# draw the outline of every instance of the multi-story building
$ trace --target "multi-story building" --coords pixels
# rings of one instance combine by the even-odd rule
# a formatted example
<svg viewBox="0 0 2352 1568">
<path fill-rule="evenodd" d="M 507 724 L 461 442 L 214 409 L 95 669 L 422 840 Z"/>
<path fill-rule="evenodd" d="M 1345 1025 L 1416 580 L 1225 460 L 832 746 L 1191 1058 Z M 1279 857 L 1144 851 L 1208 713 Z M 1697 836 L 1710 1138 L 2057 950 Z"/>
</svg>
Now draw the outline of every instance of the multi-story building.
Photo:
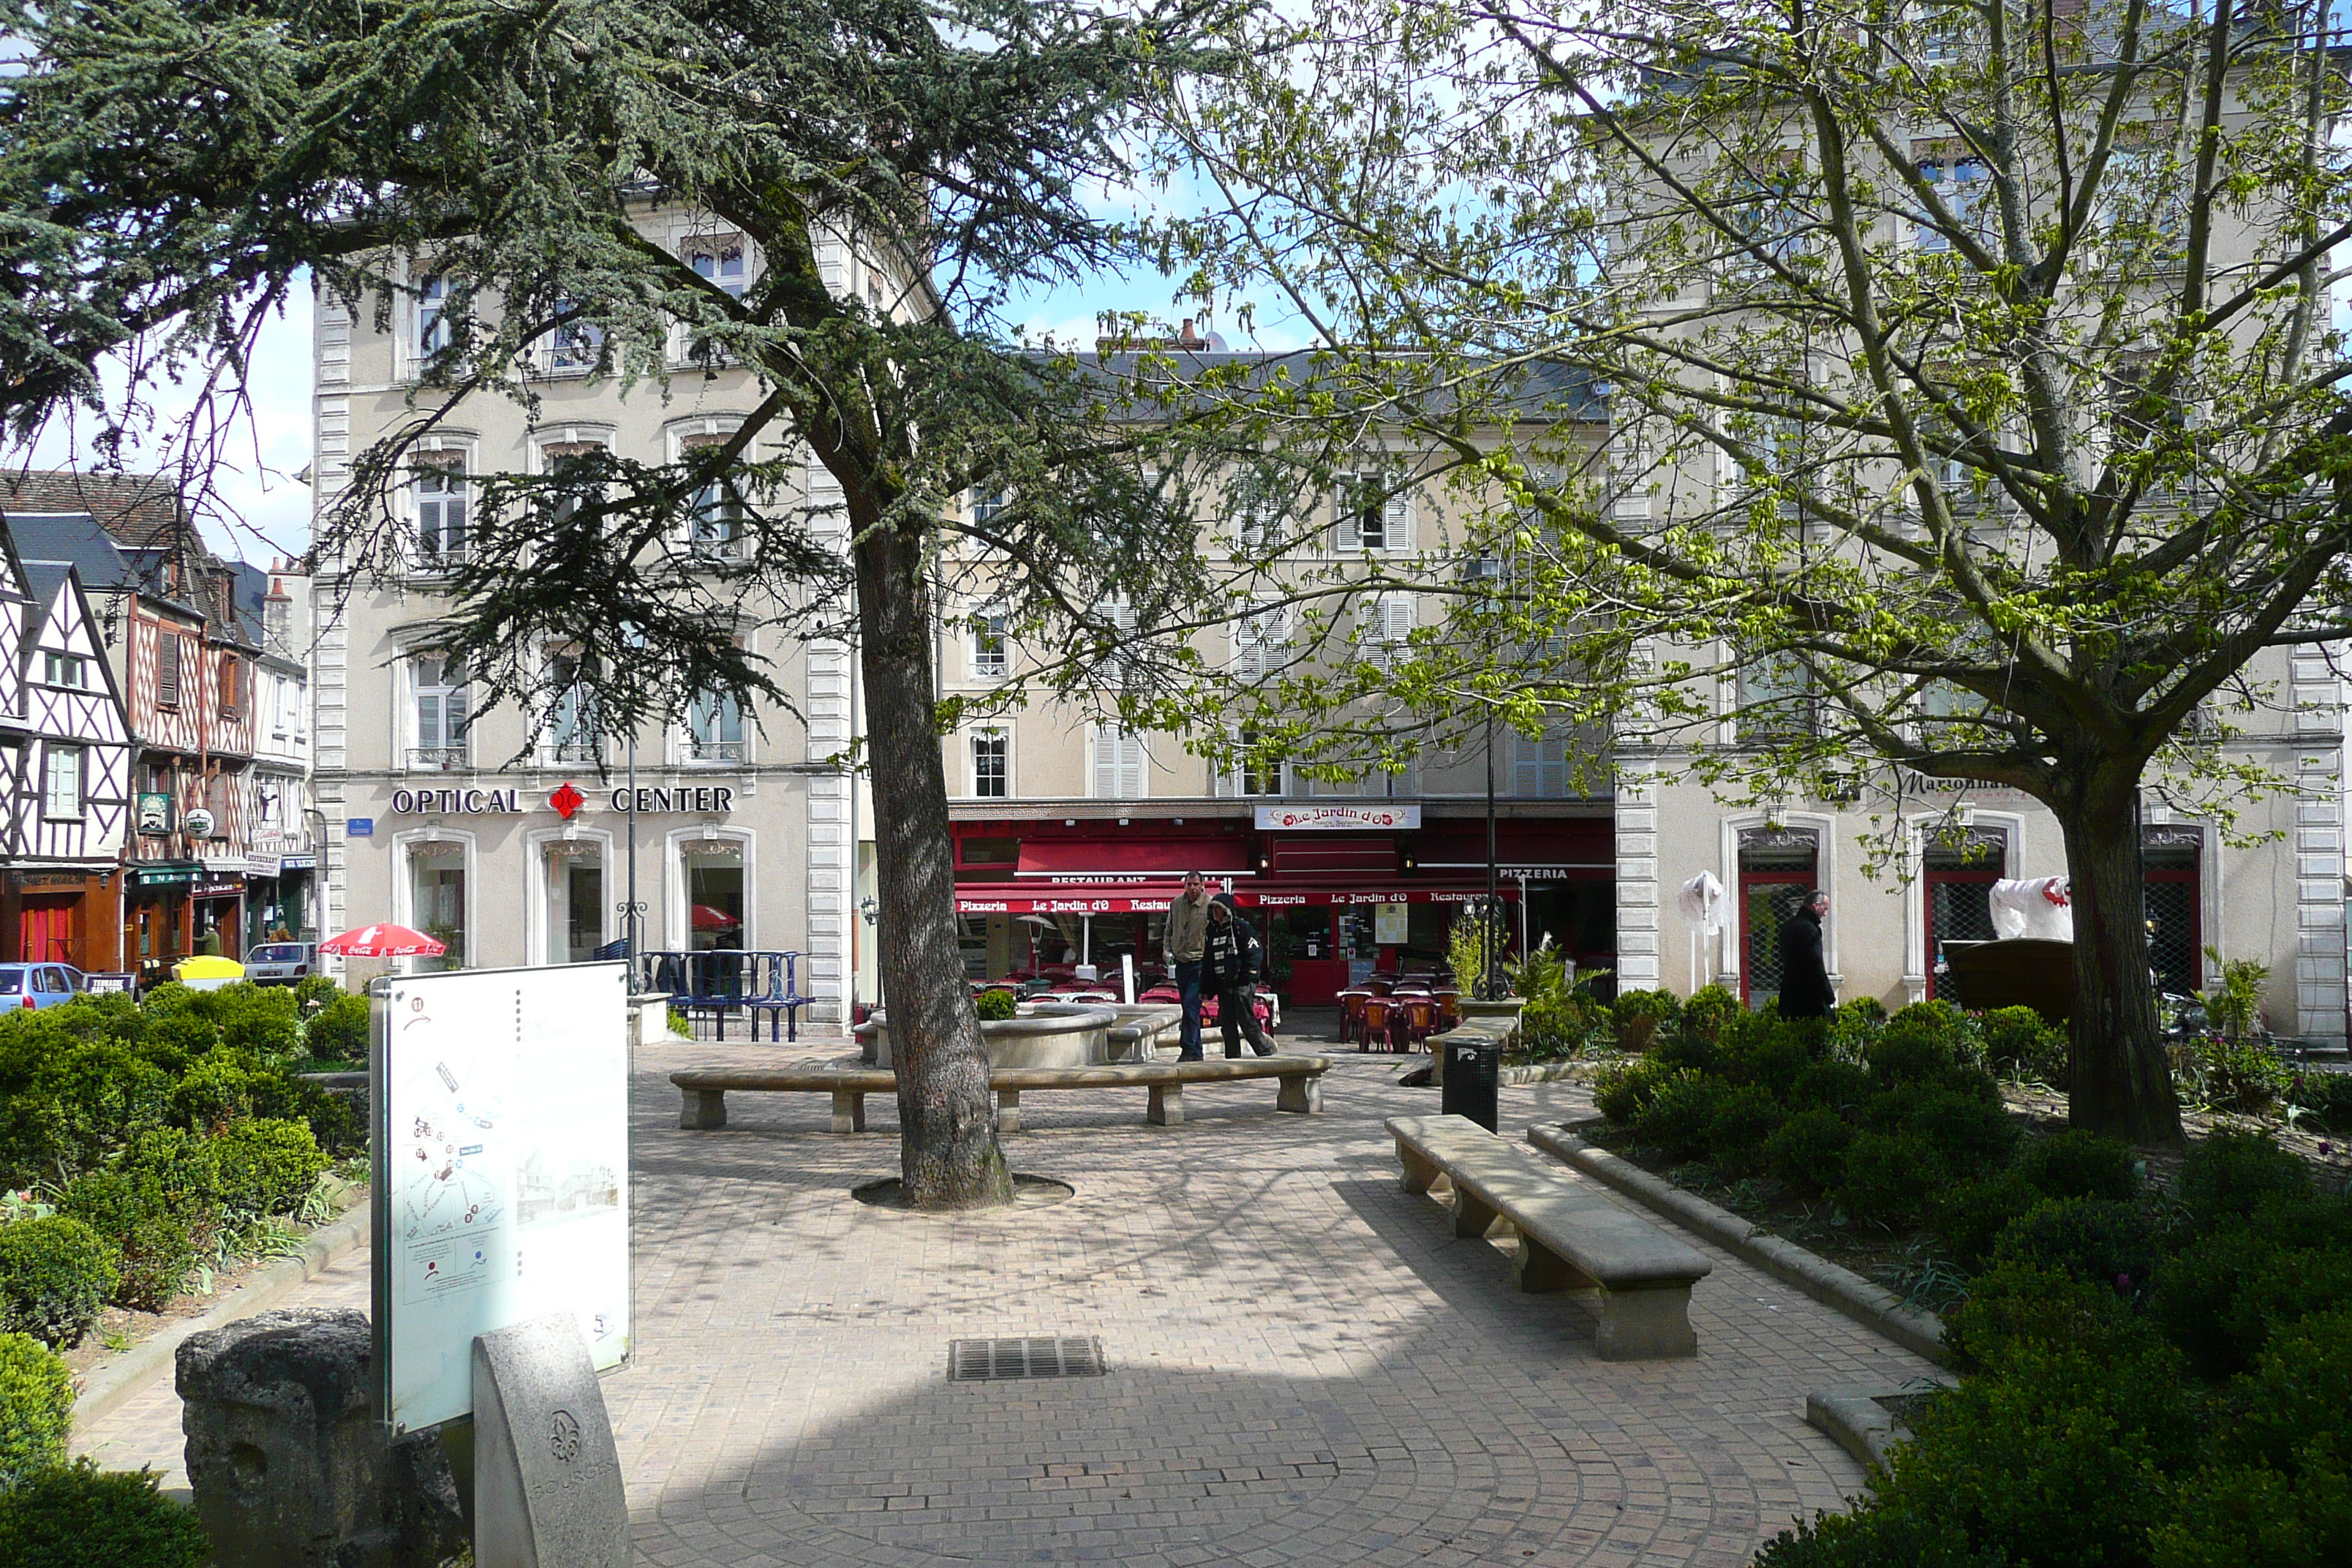
<svg viewBox="0 0 2352 1568">
<path fill-rule="evenodd" d="M 535 965 L 581 961 L 628 935 L 635 905 L 645 952 L 740 949 L 796 952 L 810 1020 L 839 1019 L 851 984 L 855 795 L 845 759 L 852 742 L 853 660 L 841 642 L 803 643 L 782 622 L 783 607 L 751 595 L 734 606 L 742 638 L 800 710 L 705 696 L 674 724 L 615 734 L 585 700 L 562 695 L 565 670 L 614 649 L 532 649 L 557 696 L 543 715 L 487 710 L 477 683 L 435 645 L 447 569 L 471 551 L 473 510 L 486 475 L 538 474 L 591 445 L 654 464 L 732 434 L 762 400 L 752 375 L 737 365 L 687 366 L 667 388 L 642 383 L 627 392 L 570 335 L 546 344 L 535 365 L 536 415 L 503 399 L 469 402 L 428 437 L 390 503 L 400 528 L 399 563 L 388 579 L 341 558 L 320 559 L 312 585 L 317 779 L 329 928 L 391 920 L 432 932 L 447 945 L 449 965 Z M 412 417 L 419 364 L 436 342 L 439 306 L 429 287 L 401 301 L 381 328 L 321 296 L 315 325 L 316 508 L 331 507 L 351 482 L 351 458 Z M 751 242 L 688 214 L 650 205 L 639 209 L 643 231 L 734 290 L 760 270 Z M 736 501 L 716 498 L 680 544 L 718 569 L 732 564 L 745 542 Z M 848 247 L 828 240 L 824 263 L 833 287 L 868 300 L 885 297 Z M 801 489 L 775 505 L 823 500 L 831 481 L 812 462 Z"/>
<path fill-rule="evenodd" d="M 7 868 L 0 888 L 0 955 L 11 960 L 59 962 L 88 971 L 116 971 L 120 965 L 120 860 L 128 815 L 129 751 L 123 704 L 104 653 L 100 629 L 71 564 L 46 560 L 25 561 L 5 528 L 0 529 L 0 721 L 1 862 Z"/>
<path fill-rule="evenodd" d="M 256 813 L 255 664 L 261 652 L 259 629 L 238 611 L 237 568 L 205 550 L 170 481 L 162 478 L 33 473 L 14 476 L 1 500 L 26 558 L 71 565 L 96 608 L 107 661 L 128 719 L 131 746 L 131 819 L 121 850 L 119 963 L 150 981 L 163 977 L 175 960 L 202 951 L 237 955 L 248 940 L 247 889 L 257 870 L 247 837 Z"/>
<path fill-rule="evenodd" d="M 255 660 L 253 717 L 255 753 L 246 836 L 249 862 L 246 908 L 247 943 L 278 940 L 317 941 L 320 937 L 318 815 L 311 780 L 311 714 L 309 668 L 311 602 L 308 572 L 296 562 L 280 560 L 267 571 L 241 563 L 236 583 L 238 615 L 262 650 Z"/>
</svg>

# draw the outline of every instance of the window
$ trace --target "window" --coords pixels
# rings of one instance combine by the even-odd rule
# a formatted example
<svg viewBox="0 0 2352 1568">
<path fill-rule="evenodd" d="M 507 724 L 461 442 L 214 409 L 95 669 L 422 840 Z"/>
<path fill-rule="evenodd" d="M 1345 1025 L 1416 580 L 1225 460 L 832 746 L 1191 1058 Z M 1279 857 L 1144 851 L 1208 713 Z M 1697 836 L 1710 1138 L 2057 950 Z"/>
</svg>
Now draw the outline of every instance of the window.
<svg viewBox="0 0 2352 1568">
<path fill-rule="evenodd" d="M 221 716 L 233 719 L 242 713 L 244 700 L 249 691 L 249 684 L 245 672 L 245 661 L 234 654 L 224 651 L 219 668 L 218 678 L 219 704 Z"/>
<path fill-rule="evenodd" d="M 1979 242 L 1988 241 L 1990 208 L 1984 205 L 1991 189 L 1990 166 L 1974 153 L 1948 147 L 1930 150 L 1918 157 L 1917 169 L 1953 221 L 1962 230 Z M 1918 250 L 1945 253 L 1952 248 L 1952 236 L 1925 211 L 1915 221 L 1915 240 Z"/>
<path fill-rule="evenodd" d="M 980 679 L 997 679 L 1004 678 L 1009 672 L 1008 616 L 1003 609 L 992 607 L 980 612 L 971 634 L 971 667 L 973 677 Z"/>
<path fill-rule="evenodd" d="M 1243 795 L 1280 795 L 1287 793 L 1287 764 L 1265 760 L 1255 751 L 1259 737 L 1255 731 L 1244 731 L 1240 737 L 1243 752 L 1242 764 L 1235 776 L 1236 792 Z"/>
<path fill-rule="evenodd" d="M 417 555 L 420 565 L 430 568 L 463 560 L 468 549 L 467 480 L 461 458 L 455 454 L 427 455 L 421 459 L 411 489 L 416 510 Z"/>
<path fill-rule="evenodd" d="M 1145 794 L 1144 750 L 1139 737 L 1125 731 L 1097 726 L 1093 734 L 1093 795 L 1099 798 L 1143 798 Z"/>
<path fill-rule="evenodd" d="M 1009 798 L 1010 746 L 1008 735 L 1003 730 L 985 730 L 971 735 L 972 795 L 981 798 Z"/>
<path fill-rule="evenodd" d="M 1397 552 L 1412 549 L 1412 500 L 1410 489 L 1402 488 L 1391 492 L 1391 477 L 1378 471 L 1343 477 L 1339 505 L 1339 547 L 1341 553 Z"/>
<path fill-rule="evenodd" d="M 426 278 L 419 286 L 416 307 L 417 353 L 419 360 L 427 360 L 450 346 L 452 335 L 447 314 L 448 287 L 446 278 Z"/>
<path fill-rule="evenodd" d="M 83 775 L 85 753 L 83 748 L 51 744 L 46 751 L 43 816 L 51 819 L 79 819 L 83 815 Z"/>
<path fill-rule="evenodd" d="M 1413 625 L 1413 598 L 1410 594 L 1398 592 L 1377 595 L 1364 603 L 1359 613 L 1369 661 L 1383 668 L 1390 668 L 1408 656 L 1408 643 Z"/>
<path fill-rule="evenodd" d="M 690 524 L 689 542 L 693 554 L 709 559 L 734 560 L 741 553 L 745 532 L 745 513 L 743 504 L 733 487 L 723 481 L 714 481 L 697 491 L 693 499 Z"/>
<path fill-rule="evenodd" d="M 707 693 L 694 700 L 688 712 L 688 760 L 698 763 L 740 763 L 746 760 L 741 705 L 729 693 Z"/>
<path fill-rule="evenodd" d="M 467 963 L 467 886 L 466 854 L 462 846 L 434 843 L 416 846 L 410 854 L 412 925 L 446 944 L 446 953 L 436 958 L 421 957 L 413 961 L 417 970 L 459 969 Z"/>
<path fill-rule="evenodd" d="M 737 950 L 746 947 L 745 859 L 743 843 L 731 839 L 688 840 L 680 846 L 681 872 L 688 901 L 688 948 L 692 951 Z"/>
<path fill-rule="evenodd" d="M 2119 249 L 2163 258 L 2177 254 L 2187 226 L 2189 190 L 2193 183 L 2193 170 L 2177 165 L 2167 153 L 2155 148 L 2118 149 L 2110 155 L 2102 205 L 2106 221 L 2130 231 L 2117 237 Z"/>
<path fill-rule="evenodd" d="M 1788 655 L 1770 655 L 1743 662 L 1738 675 L 1738 735 L 1742 742 L 1766 744 L 1784 742 L 1812 732 L 1814 726 L 1814 703 L 1810 670 L 1799 660 Z"/>
<path fill-rule="evenodd" d="M 1257 500 L 1240 506 L 1234 517 L 1234 531 L 1237 550 L 1244 555 L 1265 555 L 1280 549 L 1287 526 L 1287 520 L 1280 508 L 1267 500 Z"/>
<path fill-rule="evenodd" d="M 1798 171 L 1792 163 L 1779 174 L 1768 177 L 1750 174 L 1738 181 L 1727 205 L 1727 219 L 1742 240 L 1727 258 L 1732 268 L 1762 271 L 1769 266 L 1786 266 L 1802 255 L 1805 217 L 1801 203 Z"/>
<path fill-rule="evenodd" d="M 79 656 L 45 651 L 43 658 L 44 681 L 49 686 L 75 689 L 88 689 L 89 683 L 87 659 Z"/>
<path fill-rule="evenodd" d="M 735 237 L 699 237 L 688 243 L 688 258 L 696 275 L 712 283 L 733 299 L 741 299 L 748 281 L 743 241 Z"/>
<path fill-rule="evenodd" d="M 550 660 L 551 681 L 555 692 L 547 731 L 547 744 L 557 762 L 594 763 L 602 760 L 602 742 L 595 718 L 593 691 L 589 683 L 597 671 L 576 655 L 558 654 Z"/>
<path fill-rule="evenodd" d="M 273 680 L 271 731 L 274 737 L 285 737 L 295 733 L 299 726 L 299 686 L 291 679 L 280 676 Z"/>
<path fill-rule="evenodd" d="M 549 335 L 549 365 L 554 371 L 583 371 L 594 369 L 601 361 L 604 339 L 604 328 L 586 320 L 572 320 L 557 325 Z M 571 300 L 557 300 L 557 313 L 566 313 L 576 308 Z"/>
<path fill-rule="evenodd" d="M 542 952 L 547 963 L 589 963 L 605 941 L 603 849 L 596 840 L 557 840 L 545 843 L 542 852 L 542 890 L 547 918 Z"/>
<path fill-rule="evenodd" d="M 182 704 L 184 655 L 184 639 L 174 632 L 165 629 L 159 632 L 156 700 L 159 708 L 176 710 Z"/>
<path fill-rule="evenodd" d="M 1563 798 L 1569 794 L 1565 738 L 1549 734 L 1533 739 L 1513 733 L 1513 795 L 1522 798 Z"/>
<path fill-rule="evenodd" d="M 468 693 L 465 672 L 457 659 L 425 654 L 413 663 L 415 732 L 408 765 L 420 769 L 455 769 L 467 763 L 467 732 L 469 717 Z"/>
<path fill-rule="evenodd" d="M 993 489 L 982 489 L 975 487 L 970 491 L 970 506 L 972 521 L 977 524 L 988 524 L 1004 509 L 1006 502 L 1001 490 Z"/>
<path fill-rule="evenodd" d="M 1243 618 L 1234 624 L 1234 660 L 1235 674 L 1243 679 L 1262 679 L 1283 665 L 1283 650 L 1289 641 L 1289 605 L 1268 608 Z"/>
</svg>

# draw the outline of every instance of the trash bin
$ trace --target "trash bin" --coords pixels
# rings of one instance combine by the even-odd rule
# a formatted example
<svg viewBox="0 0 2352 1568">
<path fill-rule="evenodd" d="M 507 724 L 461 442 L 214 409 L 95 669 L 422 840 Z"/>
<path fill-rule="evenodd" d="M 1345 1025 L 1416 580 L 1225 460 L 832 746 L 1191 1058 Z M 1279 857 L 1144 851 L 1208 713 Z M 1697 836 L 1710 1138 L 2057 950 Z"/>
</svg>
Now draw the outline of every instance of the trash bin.
<svg viewBox="0 0 2352 1568">
<path fill-rule="evenodd" d="M 1443 1113 L 1462 1115 L 1492 1131 L 1498 1131 L 1498 1089 L 1500 1061 L 1505 1043 L 1497 1037 L 1453 1038 L 1444 1042 L 1446 1054 L 1443 1076 L 1441 1107 Z"/>
</svg>

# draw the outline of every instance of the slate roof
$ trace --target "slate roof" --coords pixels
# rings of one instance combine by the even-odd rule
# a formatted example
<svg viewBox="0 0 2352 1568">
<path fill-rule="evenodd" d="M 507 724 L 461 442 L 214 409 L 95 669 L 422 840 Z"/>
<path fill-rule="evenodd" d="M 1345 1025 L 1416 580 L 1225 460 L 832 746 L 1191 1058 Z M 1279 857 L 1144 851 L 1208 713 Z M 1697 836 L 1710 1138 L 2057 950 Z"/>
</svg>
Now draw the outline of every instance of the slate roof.
<svg viewBox="0 0 2352 1568">
<path fill-rule="evenodd" d="M 1285 380 L 1298 387 L 1310 387 L 1326 379 L 1324 350 L 1307 349 L 1283 352 L 1196 350 L 1170 346 L 1153 352 L 1172 363 L 1172 370 L 1155 366 L 1150 374 L 1182 382 L 1215 372 L 1241 371 L 1241 379 L 1255 389 Z M 1512 367 L 1509 397 L 1529 417 L 1602 422 L 1607 418 L 1607 389 L 1581 368 L 1540 360 Z M 1144 355 L 1134 352 L 1083 353 L 1072 356 L 1080 375 L 1133 383 Z M 1426 416 L 1440 413 L 1447 396 L 1440 390 L 1420 412 Z M 1334 388 L 1343 396 L 1358 395 L 1362 388 L 1351 384 Z"/>
<path fill-rule="evenodd" d="M 0 510 L 12 517 L 18 513 L 82 513 L 90 517 L 115 540 L 136 548 L 168 550 L 194 537 L 175 479 L 166 475 L 103 474 L 71 471 L 0 470 Z"/>
<path fill-rule="evenodd" d="M 11 510 L 5 521 L 30 572 L 35 563 L 76 568 L 85 586 L 95 593 L 122 586 L 151 589 L 161 553 L 153 552 L 127 552 L 86 511 L 20 513 Z"/>
</svg>

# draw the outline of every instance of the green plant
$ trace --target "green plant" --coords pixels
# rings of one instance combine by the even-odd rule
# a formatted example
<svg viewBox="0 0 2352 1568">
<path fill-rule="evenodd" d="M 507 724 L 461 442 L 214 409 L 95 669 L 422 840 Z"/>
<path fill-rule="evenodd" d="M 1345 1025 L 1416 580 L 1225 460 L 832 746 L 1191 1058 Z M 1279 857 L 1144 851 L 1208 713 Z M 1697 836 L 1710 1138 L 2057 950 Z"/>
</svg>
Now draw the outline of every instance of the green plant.
<svg viewBox="0 0 2352 1568">
<path fill-rule="evenodd" d="M 236 1123 L 213 1141 L 219 1199 L 224 1207 L 256 1215 L 273 1215 L 289 1212 L 302 1200 L 331 1162 L 319 1148 L 310 1126 L 298 1121 L 261 1120 Z"/>
<path fill-rule="evenodd" d="M 2131 1205 L 2095 1198 L 2047 1199 L 2005 1227 L 1990 1253 L 1994 1261 L 2069 1272 L 2092 1282 L 2104 1283 L 2127 1296 L 2147 1289 L 2164 1254 L 2162 1238 L 2146 1215 Z"/>
<path fill-rule="evenodd" d="M 254 1076 L 247 1059 L 226 1050 L 216 1050 L 193 1062 L 174 1087 L 172 1096 L 172 1118 L 177 1125 L 201 1132 L 213 1131 L 237 1119 L 252 1115 Z"/>
<path fill-rule="evenodd" d="M 309 1018 L 342 994 L 341 988 L 331 976 L 315 973 L 298 981 L 291 989 L 299 1014 Z"/>
<path fill-rule="evenodd" d="M 1709 984 L 1694 993 L 1683 1005 L 1675 1035 L 1682 1040 L 1711 1047 L 1729 1022 L 1746 1011 L 1738 997 L 1720 984 Z"/>
<path fill-rule="evenodd" d="M 198 1259 L 209 1247 L 217 1222 L 219 1164 L 212 1142 L 177 1129 L 158 1129 L 142 1135 L 107 1168 L 79 1175 L 61 1194 L 60 1207 L 115 1241 L 121 1251 L 116 1300 L 142 1310 L 160 1310 L 181 1289 Z"/>
<path fill-rule="evenodd" d="M 1904 1009 L 1891 1019 L 1883 1033 L 1865 1047 L 1864 1060 L 1882 1084 L 1892 1087 L 1931 1082 L 1960 1064 L 1948 1020 L 1937 1015 L 1917 1016 L 1920 1008 L 1936 1005 L 1921 1004 Z"/>
<path fill-rule="evenodd" d="M 1797 1192 L 1807 1196 L 1817 1195 L 1836 1186 L 1843 1178 L 1844 1153 L 1855 1136 L 1853 1127 L 1832 1110 L 1818 1109 L 1801 1110 L 1785 1121 L 1765 1140 L 1760 1152 L 1764 1170 Z"/>
<path fill-rule="evenodd" d="M 2286 1089 L 2284 1099 L 2302 1114 L 2328 1132 L 2341 1138 L 2352 1138 L 2352 1074 L 2310 1071 L 2297 1074 Z"/>
<path fill-rule="evenodd" d="M 1677 1159 L 1696 1159 L 1708 1152 L 1708 1131 L 1717 1113 L 1724 1110 L 1735 1091 L 1730 1085 L 1687 1069 L 1680 1069 L 1657 1083 L 1647 1104 L 1634 1119 L 1633 1131 L 1637 1139 Z"/>
<path fill-rule="evenodd" d="M 1594 1102 L 1600 1112 L 1616 1126 L 1630 1126 L 1646 1107 L 1657 1087 L 1672 1071 L 1652 1058 L 1605 1064 L 1593 1075 Z"/>
<path fill-rule="evenodd" d="M 2251 1367 L 2274 1332 L 2285 1325 L 2352 1299 L 2352 1248 L 2342 1245 L 2306 1246 L 2293 1226 L 2268 1231 L 2241 1222 L 2199 1237 L 2157 1269 L 2149 1315 L 2204 1375 L 2217 1378 Z"/>
<path fill-rule="evenodd" d="M 27 1334 L 0 1331 L 0 1497 L 43 1471 L 64 1462 L 74 1399 L 70 1372 L 60 1356 Z"/>
<path fill-rule="evenodd" d="M 666 1013 L 666 1025 L 670 1034 L 677 1037 L 689 1039 L 693 1038 L 693 1022 L 689 1015 L 683 1010 L 676 1007 L 670 1007 Z"/>
<path fill-rule="evenodd" d="M 103 1302 L 113 1294 L 120 1280 L 113 1247 L 84 1223 L 68 1215 L 53 1215 L 0 1226 L 0 1331 L 26 1333 L 54 1348 L 68 1348 L 79 1342 L 95 1323 Z"/>
<path fill-rule="evenodd" d="M 2236 1041 L 2253 1032 L 2259 1023 L 2261 1004 L 2267 986 L 2269 967 L 2254 960 L 2224 961 L 2219 949 L 2210 945 L 2204 949 L 2206 956 L 2221 970 L 2221 984 L 2202 996 L 2209 1019 L 2226 1039 Z"/>
<path fill-rule="evenodd" d="M 0 1499 L 0 1568 L 52 1568 L 69 1563 L 78 1568 L 201 1568 L 211 1557 L 211 1540 L 194 1512 L 162 1496 L 152 1472 L 105 1472 L 85 1458 L 47 1470 Z"/>
<path fill-rule="evenodd" d="M 1864 1132 L 1857 1135 L 1844 1152 L 1842 1179 L 1832 1195 L 1853 1220 L 1896 1231 L 1914 1226 L 1926 1217 L 1950 1180 L 1950 1173 L 1935 1146 L 1915 1132 Z"/>
<path fill-rule="evenodd" d="M 1818 1060 L 1816 1049 L 1806 1043 L 1798 1027 L 1773 1018 L 1770 1027 L 1743 1030 L 1735 1042 L 1727 1042 L 1722 1070 L 1735 1082 L 1756 1086 L 1776 1099 L 1789 1100 L 1796 1083 Z"/>
<path fill-rule="evenodd" d="M 58 1182 L 97 1165 L 142 1130 L 161 1124 L 167 1112 L 172 1082 L 167 1074 L 144 1059 L 141 1050 L 111 1039 L 67 1039 L 54 1057 L 26 1066 L 19 1088 L 0 1101 L 0 1185 L 21 1186 L 37 1181 Z"/>
<path fill-rule="evenodd" d="M 1620 1048 L 1636 1054 L 1647 1051 L 1662 1031 L 1671 1032 L 1680 1016 L 1682 1005 L 1678 997 L 1664 990 L 1653 989 L 1622 992 L 1608 1009 Z"/>
<path fill-rule="evenodd" d="M 2019 1164 L 2021 1176 L 2046 1195 L 2061 1198 L 2099 1198 L 2121 1202 L 2136 1198 L 2141 1187 L 2136 1171 L 2137 1157 L 2129 1145 L 2110 1136 L 2087 1130 L 2069 1130 L 2028 1146 Z"/>
<path fill-rule="evenodd" d="M 2253 1037 L 2193 1036 L 2168 1048 L 2176 1089 L 2186 1102 L 2217 1110 L 2252 1114 L 2269 1110 L 2287 1091 L 2294 1078 L 2266 1040 Z"/>
<path fill-rule="evenodd" d="M 1976 1270 L 1986 1265 L 2000 1235 L 2013 1222 L 2045 1201 L 2045 1194 L 2013 1169 L 1958 1183 L 1939 1197 L 1932 1220 L 1950 1256 L 1964 1268 Z"/>
<path fill-rule="evenodd" d="M 1790 1088 L 1789 1098 L 1792 1105 L 1843 1113 L 1856 1110 L 1875 1094 L 1878 1085 L 1869 1070 L 1847 1061 L 1825 1060 L 1812 1064 L 1800 1074 Z"/>
<path fill-rule="evenodd" d="M 1490 956 L 1498 956 L 1507 947 L 1507 932 L 1501 910 L 1488 909 L 1483 900 L 1463 904 L 1448 933 L 1448 963 L 1464 996 L 1484 999 L 1489 998 L 1488 966 Z"/>
<path fill-rule="evenodd" d="M 1012 992 L 1000 988 L 982 991 L 976 999 L 975 1004 L 978 1017 L 983 1021 L 1001 1021 L 1013 1018 L 1017 1016 L 1017 1000 Z"/>
<path fill-rule="evenodd" d="M 1882 1132 L 1916 1132 L 1934 1146 L 1953 1175 L 1973 1177 L 2006 1163 L 2021 1141 L 2021 1131 L 1998 1102 L 1949 1089 L 1912 1085 L 1880 1094 L 1864 1105 L 1863 1125 Z"/>
<path fill-rule="evenodd" d="M 1723 1098 L 1707 1124 L 1705 1135 L 1705 1152 L 1719 1174 L 1737 1178 L 1760 1169 L 1763 1151 L 1768 1142 L 1787 1119 L 1787 1113 L 1769 1093 L 1759 1088 L 1749 1086 L 1734 1089 Z"/>
<path fill-rule="evenodd" d="M 2267 1136 L 2220 1129 L 2191 1147 L 2183 1163 L 2179 1195 L 2201 1225 L 2210 1226 L 2233 1217 L 2243 1218 L 2269 1202 L 2309 1197 L 2312 1190 L 2310 1173 L 2303 1162 Z"/>
<path fill-rule="evenodd" d="M 369 1052 L 369 999 L 363 994 L 337 993 L 331 995 L 304 1026 L 304 1044 L 310 1057 L 322 1061 L 366 1062 Z"/>
</svg>

